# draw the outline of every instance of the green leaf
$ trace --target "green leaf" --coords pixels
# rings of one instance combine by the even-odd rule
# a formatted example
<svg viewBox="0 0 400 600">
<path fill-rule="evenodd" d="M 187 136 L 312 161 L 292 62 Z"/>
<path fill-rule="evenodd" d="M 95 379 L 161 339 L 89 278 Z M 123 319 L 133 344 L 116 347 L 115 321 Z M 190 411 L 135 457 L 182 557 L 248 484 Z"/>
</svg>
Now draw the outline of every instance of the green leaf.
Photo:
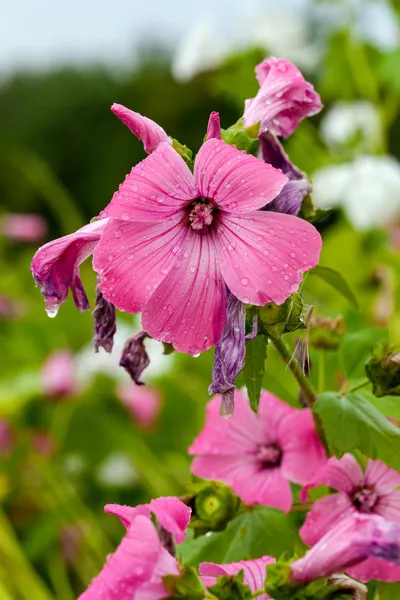
<svg viewBox="0 0 400 600">
<path fill-rule="evenodd" d="M 347 378 L 365 377 L 365 371 L 364 364 L 371 354 L 372 349 L 377 343 L 384 342 L 389 340 L 389 332 L 385 329 L 368 329 L 346 334 L 343 338 L 340 346 L 339 353 L 340 362 L 343 372 Z"/>
<path fill-rule="evenodd" d="M 313 408 L 314 413 L 319 417 L 324 430 L 330 451 L 339 457 L 348 452 L 358 449 L 369 457 L 379 459 L 395 469 L 400 469 L 400 429 L 395 426 L 360 393 L 351 393 L 346 396 L 333 392 L 328 392 L 319 396 Z"/>
<path fill-rule="evenodd" d="M 267 352 L 267 337 L 264 335 L 257 335 L 256 337 L 250 340 L 246 340 L 246 349 L 245 364 L 243 370 L 244 381 L 248 392 L 251 408 L 257 413 L 265 367 L 265 363 Z"/>
<path fill-rule="evenodd" d="M 182 559 L 185 564 L 196 565 L 203 561 L 209 561 L 217 563 L 225 563 L 262 557 L 268 555 L 279 557 L 284 551 L 292 554 L 297 550 L 302 551 L 304 547 L 299 537 L 294 516 L 285 514 L 281 511 L 267 507 L 257 507 L 251 511 L 243 513 L 230 522 L 224 531 L 203 536 L 193 539 L 188 539 L 177 547 L 177 553 L 182 555 Z"/>
<path fill-rule="evenodd" d="M 258 136 L 258 131 L 259 127 L 246 129 L 244 125 L 243 119 L 239 119 L 239 121 L 232 126 L 225 130 L 222 129 L 221 136 L 224 141 L 230 145 L 234 145 L 238 149 L 253 155 L 257 154 L 259 145 Z"/>
<path fill-rule="evenodd" d="M 313 269 L 309 271 L 309 275 L 317 276 L 322 279 L 345 297 L 348 301 L 354 308 L 358 309 L 359 307 L 357 300 L 353 292 L 347 282 L 339 272 L 329 267 L 318 265 Z"/>
</svg>

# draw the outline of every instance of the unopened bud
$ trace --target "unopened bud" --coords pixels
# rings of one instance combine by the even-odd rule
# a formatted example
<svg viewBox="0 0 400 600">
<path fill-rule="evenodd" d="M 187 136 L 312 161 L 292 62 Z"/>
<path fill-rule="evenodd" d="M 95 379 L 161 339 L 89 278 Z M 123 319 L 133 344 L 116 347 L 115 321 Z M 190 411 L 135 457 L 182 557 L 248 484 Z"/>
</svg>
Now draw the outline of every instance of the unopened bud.
<svg viewBox="0 0 400 600">
<path fill-rule="evenodd" d="M 305 319 L 304 304 L 300 294 L 296 293 L 291 296 L 281 305 L 277 305 L 271 302 L 265 305 L 259 309 L 259 319 L 262 325 L 262 329 L 273 339 L 279 338 L 282 334 L 305 328 L 304 317 Z"/>
<path fill-rule="evenodd" d="M 391 348 L 388 343 L 381 343 L 374 347 L 371 358 L 367 361 L 365 367 L 367 376 L 372 383 L 373 387 L 373 392 L 375 396 L 380 397 L 387 395 L 400 395 L 400 353 L 398 348 Z"/>
<path fill-rule="evenodd" d="M 340 315 L 334 318 L 330 317 L 321 317 L 315 316 L 310 319 L 310 345 L 314 348 L 322 350 L 337 350 L 342 338 L 346 331 L 346 328 L 343 316 Z"/>
<path fill-rule="evenodd" d="M 197 518 L 201 520 L 210 530 L 218 531 L 223 529 L 226 525 L 235 515 L 238 504 L 237 498 L 229 487 L 223 485 L 216 482 L 202 489 L 196 496 L 194 505 Z"/>
</svg>

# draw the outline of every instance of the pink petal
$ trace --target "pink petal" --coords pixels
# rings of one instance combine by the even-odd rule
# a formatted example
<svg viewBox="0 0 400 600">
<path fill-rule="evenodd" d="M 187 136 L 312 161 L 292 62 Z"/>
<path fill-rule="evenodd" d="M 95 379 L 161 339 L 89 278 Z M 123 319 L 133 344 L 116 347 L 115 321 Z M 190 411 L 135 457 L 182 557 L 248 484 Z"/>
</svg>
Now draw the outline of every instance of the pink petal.
<svg viewBox="0 0 400 600">
<path fill-rule="evenodd" d="M 255 70 L 258 81 L 260 85 L 260 89 L 255 98 L 245 104 L 244 119 L 246 128 L 261 122 L 261 132 L 269 129 L 272 133 L 286 137 L 292 134 L 300 121 L 306 117 L 316 114 L 322 109 L 322 104 L 319 96 L 310 83 L 306 81 L 299 70 L 291 63 L 284 59 L 277 59 L 272 57 L 257 65 Z"/>
<path fill-rule="evenodd" d="M 42 384 L 42 390 L 45 396 L 52 398 L 69 397 L 78 392 L 77 370 L 74 357 L 68 350 L 60 350 L 52 353 L 47 359 L 43 365 L 40 373 Z"/>
<path fill-rule="evenodd" d="M 377 504 L 374 508 L 374 512 L 384 517 L 385 519 L 396 522 L 400 522 L 400 490 L 395 490 L 388 493 L 381 495 L 380 496 Z"/>
<path fill-rule="evenodd" d="M 363 473 L 359 464 L 352 454 L 347 453 L 340 460 L 333 456 L 328 460 L 303 489 L 301 493 L 301 498 L 302 502 L 307 500 L 308 489 L 322 485 L 326 485 L 350 495 L 354 490 L 362 485 L 363 481 Z"/>
<path fill-rule="evenodd" d="M 212 112 L 209 119 L 207 131 L 207 140 L 212 138 L 221 139 L 221 130 L 219 113 L 217 112 Z"/>
<path fill-rule="evenodd" d="M 234 213 L 244 213 L 263 207 L 274 199 L 280 192 L 287 181 L 287 177 L 271 166 L 250 155 L 231 146 L 221 140 L 210 139 L 202 145 L 196 159 L 194 169 L 195 182 L 200 196 L 214 200 L 217 205 L 226 211 Z"/>
<path fill-rule="evenodd" d="M 236 494 L 247 504 L 262 504 L 280 509 L 286 512 L 290 511 L 292 504 L 292 492 L 289 482 L 281 475 L 281 468 L 271 468 L 261 469 L 256 473 L 249 473 L 236 478 L 231 485 Z"/>
<path fill-rule="evenodd" d="M 143 327 L 154 339 L 171 343 L 176 350 L 196 355 L 208 349 L 220 339 L 224 328 L 226 316 L 226 289 L 217 260 L 214 238 L 210 235 L 201 235 L 190 228 L 178 259 L 169 273 L 153 294 L 143 310 L 142 319 Z"/>
<path fill-rule="evenodd" d="M 177 544 L 183 542 L 187 535 L 186 530 L 190 521 L 191 509 L 176 497 L 160 497 L 155 499 L 151 500 L 149 507 L 156 517 L 161 526 L 167 531 L 175 535 L 175 540 Z"/>
<path fill-rule="evenodd" d="M 89 303 L 80 278 L 79 267 L 82 262 L 91 255 L 99 240 L 108 221 L 107 219 L 102 219 L 85 226 L 74 233 L 50 242 L 38 249 L 33 258 L 31 268 L 35 280 L 45 298 L 47 313 L 51 316 L 55 316 L 61 303 L 67 299 L 69 287 L 71 289 L 75 303 L 78 309 L 82 311 L 89 309 Z"/>
<path fill-rule="evenodd" d="M 378 494 L 384 494 L 391 491 L 400 486 L 400 473 L 393 469 L 388 467 L 386 464 L 378 460 L 373 460 L 369 459 L 366 470 L 364 484 L 367 486 L 373 486 Z"/>
<path fill-rule="evenodd" d="M 400 566 L 394 563 L 386 561 L 384 559 L 372 557 L 373 558 L 368 558 L 355 566 L 346 569 L 346 573 L 351 577 L 366 583 L 372 579 L 389 582 L 393 582 L 400 581 Z"/>
<path fill-rule="evenodd" d="M 113 504 L 107 504 L 104 508 L 105 513 L 114 515 L 118 517 L 121 522 L 125 527 L 127 529 L 132 525 L 134 518 L 139 515 L 144 516 L 150 518 L 150 508 L 149 504 L 145 504 L 134 507 L 129 506 L 125 505 Z"/>
<path fill-rule="evenodd" d="M 6 213 L 0 220 L 0 233 L 7 238 L 15 241 L 31 243 L 40 241 L 45 235 L 47 231 L 47 225 L 45 220 L 39 214 L 30 214 L 24 213 L 20 214 L 16 213 Z"/>
<path fill-rule="evenodd" d="M 296 410 L 289 405 L 281 400 L 270 392 L 262 390 L 261 392 L 258 413 L 258 418 L 261 424 L 263 432 L 263 438 L 262 443 L 267 444 L 275 444 L 278 440 L 279 426 L 282 420 L 291 415 Z"/>
<path fill-rule="evenodd" d="M 150 520 L 146 517 L 138 516 L 135 520 L 135 526 L 128 529 L 126 534 L 115 552 L 108 559 L 99 575 L 95 577 L 87 590 L 80 596 L 78 600 L 131 600 L 141 584 L 150 578 L 159 555 L 161 547 L 157 534 Z"/>
<path fill-rule="evenodd" d="M 269 564 L 274 564 L 277 560 L 272 557 L 266 556 L 261 558 L 225 564 L 217 564 L 204 562 L 199 565 L 199 573 L 203 582 L 207 587 L 211 587 L 217 583 L 217 577 L 222 576 L 234 576 L 243 570 L 244 574 L 244 583 L 249 586 L 251 592 L 254 593 L 259 590 L 263 590 L 266 576 L 266 569 Z M 255 597 L 261 600 L 269 600 L 268 594 L 261 594 Z"/>
<path fill-rule="evenodd" d="M 149 580 L 140 585 L 134 596 L 134 600 L 160 600 L 164 598 L 169 597 L 170 593 L 166 589 L 163 582 L 162 577 L 166 575 L 179 575 L 180 571 L 176 559 L 170 555 L 168 551 L 163 548 L 160 548 L 160 552 L 151 577 Z"/>
<path fill-rule="evenodd" d="M 348 517 L 356 511 L 351 502 L 350 498 L 345 493 L 336 493 L 316 500 L 306 516 L 306 520 L 299 532 L 302 539 L 307 545 L 312 546 L 316 544 L 330 529 Z"/>
<path fill-rule="evenodd" d="M 172 146 L 172 141 L 163 129 L 156 123 L 150 119 L 119 104 L 114 103 L 111 107 L 112 112 L 117 116 L 144 145 L 144 150 L 149 154 L 156 150 L 159 143 L 164 142 Z"/>
<path fill-rule="evenodd" d="M 121 310 L 133 313 L 138 312 L 143 309 L 153 293 L 169 272 L 176 261 L 187 232 L 181 225 L 180 216 L 176 215 L 162 221 L 145 223 L 139 222 L 122 221 L 114 219 L 110 220 L 104 232 L 103 236 L 94 253 L 93 267 L 101 276 L 99 286 L 103 296 Z"/>
<path fill-rule="evenodd" d="M 148 386 L 139 386 L 132 381 L 128 381 L 118 385 L 117 390 L 117 395 L 133 419 L 139 426 L 145 430 L 150 429 L 156 421 L 159 415 L 162 405 L 162 398 L 158 389 Z"/>
<path fill-rule="evenodd" d="M 278 442 L 283 452 L 282 463 L 281 465 L 282 473 L 287 479 L 296 483 L 304 484 L 326 463 L 326 457 L 324 449 L 316 432 L 312 413 L 310 409 L 302 409 L 293 412 L 279 423 L 278 428 Z"/>
<path fill-rule="evenodd" d="M 235 409 L 233 416 L 228 420 L 221 419 L 219 412 L 220 397 L 216 395 L 206 406 L 206 422 L 204 427 L 189 449 L 189 454 L 228 456 L 253 455 L 257 450 L 257 445 L 265 443 L 265 439 L 260 422 L 255 414 L 250 408 L 248 399 L 236 389 L 234 393 Z"/>
<path fill-rule="evenodd" d="M 220 231 L 220 239 L 224 247 L 224 252 L 221 257 L 222 262 L 221 267 L 224 278 L 232 293 L 243 302 L 258 305 L 262 305 L 272 301 L 280 305 L 299 288 L 303 272 L 309 270 L 318 263 L 322 242 L 319 234 L 313 225 L 292 215 L 258 211 L 245 216 L 224 215 Z"/>
<path fill-rule="evenodd" d="M 257 476 L 260 468 L 258 461 L 252 456 L 247 455 L 237 456 L 217 456 L 212 453 L 208 454 L 196 456 L 193 461 L 191 467 L 191 472 L 197 476 L 206 479 L 212 479 L 221 481 L 231 486 L 237 479 L 242 480 L 249 479 Z"/>
<path fill-rule="evenodd" d="M 153 153 L 133 168 L 112 198 L 110 203 L 103 212 L 101 216 L 108 216 L 120 219 L 135 221 L 160 221 L 176 213 L 188 202 L 198 197 L 191 171 L 179 154 L 170 146 L 162 141 Z"/>
</svg>

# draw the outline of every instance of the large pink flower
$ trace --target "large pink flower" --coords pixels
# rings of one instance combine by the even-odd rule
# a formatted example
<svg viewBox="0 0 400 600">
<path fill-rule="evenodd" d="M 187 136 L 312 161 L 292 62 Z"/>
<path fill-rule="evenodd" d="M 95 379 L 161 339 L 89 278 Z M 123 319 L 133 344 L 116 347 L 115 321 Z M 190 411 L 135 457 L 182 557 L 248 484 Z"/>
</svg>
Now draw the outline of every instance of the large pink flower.
<svg viewBox="0 0 400 600">
<path fill-rule="evenodd" d="M 311 268 L 317 263 L 321 245 L 320 235 L 311 224 L 288 215 L 259 211 L 279 193 L 288 178 L 272 167 L 220 140 L 210 139 L 203 144 L 196 158 L 193 175 L 184 161 L 168 144 L 161 143 L 153 153 L 132 170 L 102 215 L 110 219 L 94 252 L 94 268 L 101 276 L 99 285 L 104 297 L 118 308 L 131 313 L 142 312 L 143 328 L 155 339 L 171 343 L 177 350 L 197 354 L 209 348 L 220 339 L 225 323 L 226 301 L 226 285 L 242 302 L 262 305 L 270 301 L 280 304 L 297 289 L 302 277 L 302 272 Z"/>
<path fill-rule="evenodd" d="M 302 491 L 302 500 L 307 499 L 308 488 L 326 485 L 339 491 L 316 501 L 308 513 L 305 522 L 300 531 L 301 537 L 308 545 L 313 546 L 333 527 L 342 521 L 355 514 L 375 514 L 380 515 L 389 521 L 400 523 L 400 490 L 395 488 L 400 487 L 400 474 L 387 466 L 379 460 L 369 460 L 364 474 L 357 460 L 350 454 L 346 454 L 340 459 L 333 457 L 320 469 Z M 400 567 L 393 565 L 379 558 L 369 558 L 347 571 L 350 575 L 362 581 L 368 581 L 372 578 L 388 581 L 400 581 Z"/>
<path fill-rule="evenodd" d="M 265 60 L 255 67 L 256 75 L 260 88 L 255 98 L 247 100 L 245 104 L 244 119 L 246 128 L 261 122 L 260 133 L 267 131 L 286 138 L 292 134 L 301 120 L 320 112 L 322 105 L 320 98 L 310 83 L 306 81 L 300 71 L 290 62 L 284 59 L 271 57 Z"/>
<path fill-rule="evenodd" d="M 339 572 L 345 571 L 354 578 L 366 581 L 373 578 L 382 580 L 383 567 L 377 570 L 374 567 L 374 563 L 370 562 L 379 560 L 386 568 L 387 581 L 395 581 L 390 575 L 398 572 L 400 561 L 400 524 L 389 521 L 378 515 L 354 513 L 336 523 L 304 557 L 291 564 L 291 580 L 305 582 L 332 575 Z M 367 572 L 362 566 L 369 563 L 371 571 Z M 360 573 L 365 573 L 365 577 L 359 577 Z"/>
<path fill-rule="evenodd" d="M 266 574 L 266 567 L 270 564 L 276 563 L 276 558 L 265 556 L 258 559 L 242 561 L 225 564 L 216 564 L 208 562 L 204 562 L 199 565 L 199 573 L 203 582 L 206 587 L 210 587 L 216 584 L 218 576 L 234 576 L 243 570 L 244 577 L 243 578 L 245 584 L 249 586 L 250 590 L 253 594 L 257 591 L 264 589 Z M 259 600 L 269 600 L 270 596 L 265 593 L 255 596 Z"/>
<path fill-rule="evenodd" d="M 208 479 L 218 479 L 230 485 L 243 501 L 248 504 L 259 503 L 289 511 L 292 504 L 292 493 L 289 481 L 301 484 L 307 482 L 325 460 L 325 453 L 315 431 L 312 415 L 309 409 L 294 409 L 270 393 L 263 390 L 261 394 L 258 415 L 252 411 L 246 398 L 239 392 L 235 390 L 235 412 L 228 422 L 219 418 L 219 398 L 215 397 L 207 406 L 207 417 L 205 427 L 189 449 L 190 454 L 197 455 L 192 464 L 192 471 L 195 475 Z"/>
<path fill-rule="evenodd" d="M 179 575 L 179 568 L 176 559 L 162 546 L 156 530 L 150 519 L 145 516 L 137 515 L 117 549 L 108 559 L 99 575 L 92 582 L 87 590 L 79 596 L 79 600 L 160 600 L 170 595 L 163 585 L 162 576 L 168 574 Z"/>
</svg>

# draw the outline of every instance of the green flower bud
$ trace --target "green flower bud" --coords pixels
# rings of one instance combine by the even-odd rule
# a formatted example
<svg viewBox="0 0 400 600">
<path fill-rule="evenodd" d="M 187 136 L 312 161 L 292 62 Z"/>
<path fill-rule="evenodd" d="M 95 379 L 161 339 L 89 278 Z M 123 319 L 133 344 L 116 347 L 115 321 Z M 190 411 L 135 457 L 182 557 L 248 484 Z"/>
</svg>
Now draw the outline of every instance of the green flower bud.
<svg viewBox="0 0 400 600">
<path fill-rule="evenodd" d="M 279 338 L 282 334 L 301 329 L 305 327 L 304 318 L 305 318 L 304 309 L 304 304 L 300 294 L 296 293 L 291 296 L 281 305 L 277 305 L 271 302 L 267 304 L 259 309 L 259 320 L 261 324 L 260 330 L 265 331 L 273 340 Z"/>
<path fill-rule="evenodd" d="M 237 497 L 235 496 L 230 488 L 215 482 L 203 488 L 196 496 L 194 505 L 197 518 L 203 522 L 210 530 L 219 530 L 224 529 L 226 523 L 234 517 L 237 509 L 238 503 Z"/>
<path fill-rule="evenodd" d="M 375 396 L 380 397 L 387 395 L 400 395 L 400 352 L 398 347 L 390 347 L 388 343 L 381 343 L 374 347 L 371 358 L 367 361 L 365 367 L 367 376 L 372 383 L 373 387 L 373 392 Z"/>
<path fill-rule="evenodd" d="M 343 316 L 340 315 L 335 318 L 327 317 L 313 317 L 310 321 L 310 345 L 314 348 L 328 350 L 337 350 L 343 336 L 346 332 L 346 328 Z"/>
</svg>

